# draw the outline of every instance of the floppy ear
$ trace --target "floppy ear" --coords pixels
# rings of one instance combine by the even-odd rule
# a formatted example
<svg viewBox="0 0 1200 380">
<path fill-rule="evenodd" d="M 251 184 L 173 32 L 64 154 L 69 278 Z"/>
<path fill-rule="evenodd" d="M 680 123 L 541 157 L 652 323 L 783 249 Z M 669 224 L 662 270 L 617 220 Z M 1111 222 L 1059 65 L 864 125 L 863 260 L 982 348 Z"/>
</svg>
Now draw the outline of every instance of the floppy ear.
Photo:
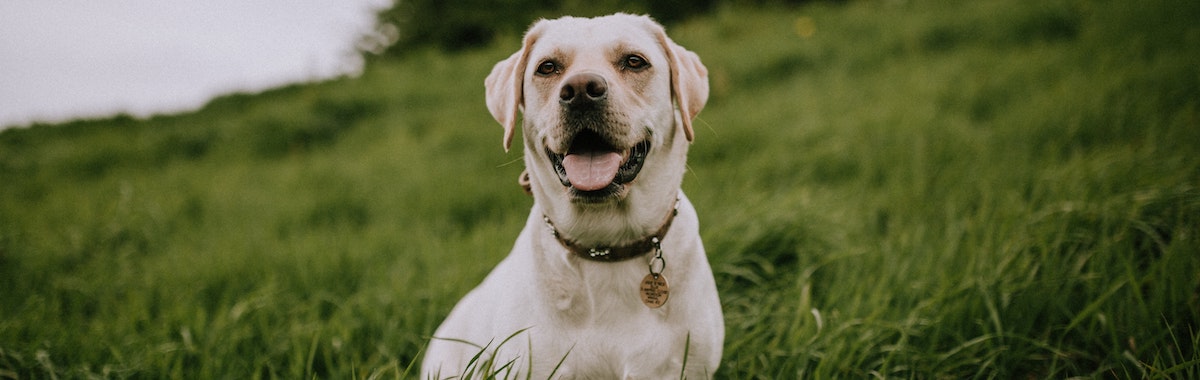
<svg viewBox="0 0 1200 380">
<path fill-rule="evenodd" d="M 694 141 L 694 132 L 692 126 L 692 120 L 705 106 L 709 92 L 709 87 L 706 68 L 696 54 L 676 44 L 666 35 L 664 30 L 660 26 L 655 28 L 659 41 L 667 55 L 669 61 L 672 93 L 679 108 L 682 118 L 682 126 L 688 141 Z"/>
<path fill-rule="evenodd" d="M 503 61 L 498 62 L 485 80 L 486 96 L 486 104 L 491 114 L 504 128 L 503 146 L 506 152 L 510 149 L 515 130 L 517 115 L 523 106 L 523 79 L 529 50 L 540 34 L 539 22 L 529 29 L 524 39 L 522 48 Z"/>
</svg>

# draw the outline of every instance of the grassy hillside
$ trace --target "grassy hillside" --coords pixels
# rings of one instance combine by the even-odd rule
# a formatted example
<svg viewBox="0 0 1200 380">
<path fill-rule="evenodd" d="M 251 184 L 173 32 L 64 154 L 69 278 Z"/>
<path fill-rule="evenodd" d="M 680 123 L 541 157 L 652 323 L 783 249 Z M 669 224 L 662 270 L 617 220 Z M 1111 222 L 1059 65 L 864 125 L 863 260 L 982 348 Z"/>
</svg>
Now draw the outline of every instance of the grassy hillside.
<svg viewBox="0 0 1200 380">
<path fill-rule="evenodd" d="M 697 52 L 711 70 L 712 96 L 699 120 L 684 187 L 697 207 L 726 313 L 727 339 L 719 378 L 1064 378 L 1074 376 L 1129 378 L 1200 378 L 1200 86 L 1200 3 L 1186 0 L 1009 2 L 998 1 L 866 1 L 788 9 L 729 8 L 669 29 L 675 40 Z M 222 98 L 196 113 L 143 120 L 123 118 L 0 131 L 0 378 L 247 378 L 409 378 L 428 336 L 453 305 L 507 253 L 532 202 L 516 186 L 521 154 L 502 152 L 501 131 L 484 108 L 482 80 L 493 64 L 517 48 L 516 37 L 486 49 L 450 54 L 423 50 L 371 64 L 363 77 Z"/>
</svg>

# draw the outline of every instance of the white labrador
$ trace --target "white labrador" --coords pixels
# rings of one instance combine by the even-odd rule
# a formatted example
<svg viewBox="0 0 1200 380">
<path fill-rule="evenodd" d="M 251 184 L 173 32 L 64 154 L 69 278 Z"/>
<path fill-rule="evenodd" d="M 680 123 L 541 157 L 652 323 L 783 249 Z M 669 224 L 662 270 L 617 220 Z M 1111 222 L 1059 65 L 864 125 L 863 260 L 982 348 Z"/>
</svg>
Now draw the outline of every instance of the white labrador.
<svg viewBox="0 0 1200 380">
<path fill-rule="evenodd" d="M 522 49 L 497 64 L 486 80 L 487 106 L 504 128 L 504 148 L 510 147 L 519 111 L 523 111 L 524 159 L 528 176 L 524 179 L 535 200 L 529 218 L 512 251 L 478 287 L 464 297 L 438 329 L 426 352 L 422 370 L 424 378 L 462 377 L 487 365 L 513 375 L 581 379 L 710 378 L 717 369 L 722 352 L 724 325 L 717 291 L 699 234 L 696 213 L 680 189 L 688 146 L 693 137 L 691 119 L 703 108 L 708 96 L 707 71 L 695 54 L 679 46 L 666 36 L 662 27 L 647 17 L 620 14 L 590 19 L 568 17 L 536 22 L 525 35 Z"/>
</svg>

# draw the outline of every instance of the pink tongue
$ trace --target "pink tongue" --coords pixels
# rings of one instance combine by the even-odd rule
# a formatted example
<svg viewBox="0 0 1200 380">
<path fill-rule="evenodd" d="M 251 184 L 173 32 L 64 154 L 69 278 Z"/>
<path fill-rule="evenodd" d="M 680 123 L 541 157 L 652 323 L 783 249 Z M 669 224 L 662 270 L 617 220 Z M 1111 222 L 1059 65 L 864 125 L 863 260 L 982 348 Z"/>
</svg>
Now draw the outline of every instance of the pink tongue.
<svg viewBox="0 0 1200 380">
<path fill-rule="evenodd" d="M 582 191 L 593 191 L 605 188 L 613 181 L 618 171 L 622 157 L 618 152 L 585 152 L 577 154 L 569 154 L 565 156 L 562 163 L 572 187 Z"/>
</svg>

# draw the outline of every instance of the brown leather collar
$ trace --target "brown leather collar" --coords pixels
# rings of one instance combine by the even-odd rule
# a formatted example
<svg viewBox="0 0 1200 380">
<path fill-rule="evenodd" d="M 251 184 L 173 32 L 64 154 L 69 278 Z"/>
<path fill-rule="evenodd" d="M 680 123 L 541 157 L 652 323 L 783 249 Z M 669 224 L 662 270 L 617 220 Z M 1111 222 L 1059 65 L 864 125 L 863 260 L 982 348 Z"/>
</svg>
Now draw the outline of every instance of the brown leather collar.
<svg viewBox="0 0 1200 380">
<path fill-rule="evenodd" d="M 638 241 L 623 246 L 611 247 L 598 246 L 594 247 L 586 247 L 566 237 L 556 229 L 548 217 L 543 214 L 543 220 L 551 233 L 561 245 L 574 255 L 587 260 L 601 262 L 617 262 L 643 256 L 658 248 L 659 243 L 668 231 L 677 212 L 679 200 L 677 197 L 674 207 L 670 210 L 664 222 L 656 232 Z"/>
</svg>

